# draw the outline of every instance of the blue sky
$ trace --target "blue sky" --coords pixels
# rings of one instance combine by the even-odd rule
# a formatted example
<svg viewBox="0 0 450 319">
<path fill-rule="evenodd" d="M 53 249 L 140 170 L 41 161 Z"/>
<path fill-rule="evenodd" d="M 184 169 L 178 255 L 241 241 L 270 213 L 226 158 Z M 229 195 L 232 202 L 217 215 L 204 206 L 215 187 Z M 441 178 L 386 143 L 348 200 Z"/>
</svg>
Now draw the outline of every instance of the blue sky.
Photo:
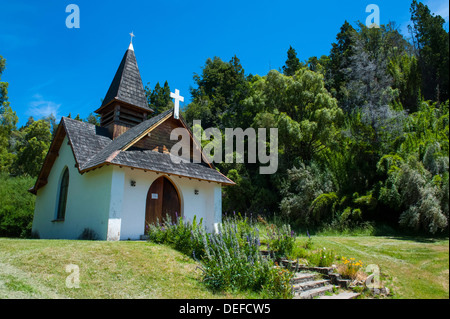
<svg viewBox="0 0 450 319">
<path fill-rule="evenodd" d="M 80 114 L 83 119 L 99 107 L 107 91 L 123 55 L 129 44 L 131 30 L 136 36 L 133 43 L 144 86 L 149 81 L 152 88 L 158 81 L 162 84 L 167 80 L 173 92 L 176 87 L 185 98 L 181 106 L 190 103 L 189 87 L 194 86 L 193 75 L 200 72 L 207 58 L 217 56 L 227 62 L 236 54 L 247 73 L 265 75 L 271 69 L 278 69 L 285 63 L 287 50 L 291 44 L 296 49 L 301 60 L 329 53 L 331 45 L 345 20 L 353 24 L 359 20 L 364 22 L 369 13 L 364 12 L 368 4 L 376 4 L 380 9 L 380 19 L 381 25 L 393 20 L 405 31 L 410 18 L 409 11 L 411 0 L 295 1 L 274 0 L 245 1 L 198 1 L 183 0 L 169 1 L 145 1 L 129 0 L 125 1 L 49 0 L 43 1 L 27 0 L 0 0 L 0 53 L 7 61 L 7 67 L 2 76 L 2 81 L 9 82 L 8 96 L 12 107 L 19 117 L 19 125 L 23 125 L 30 115 L 37 119 L 54 112 L 58 120 L 63 116 Z M 66 28 L 66 7 L 70 4 L 77 4 L 80 10 L 80 28 Z M 448 2 L 441 0 L 425 0 L 432 11 L 446 18 L 448 31 Z"/>
</svg>

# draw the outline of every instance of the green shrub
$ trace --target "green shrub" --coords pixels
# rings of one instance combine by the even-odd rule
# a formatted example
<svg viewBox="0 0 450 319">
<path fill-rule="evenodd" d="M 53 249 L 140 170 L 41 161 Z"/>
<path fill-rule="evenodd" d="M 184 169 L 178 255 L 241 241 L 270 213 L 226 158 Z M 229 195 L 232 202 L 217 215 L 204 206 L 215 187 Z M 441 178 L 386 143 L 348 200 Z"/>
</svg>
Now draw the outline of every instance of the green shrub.
<svg viewBox="0 0 450 319">
<path fill-rule="evenodd" d="M 259 230 L 254 226 L 247 224 L 243 224 L 238 219 L 226 221 L 219 227 L 219 234 L 205 234 L 203 239 L 205 255 L 202 261 L 202 269 L 204 273 L 204 283 L 209 287 L 215 290 L 242 290 L 263 291 L 263 294 L 275 298 L 285 298 L 292 295 L 290 283 L 291 274 L 281 270 L 277 267 L 271 259 L 263 257 L 260 251 L 260 247 Z"/>
<path fill-rule="evenodd" d="M 267 246 L 269 251 L 271 251 L 276 260 L 291 254 L 294 247 L 295 240 L 294 233 L 291 229 L 290 224 L 285 224 L 279 227 L 273 224 L 269 224 L 267 230 Z"/>
<path fill-rule="evenodd" d="M 35 196 L 26 191 L 34 185 L 34 179 L 29 177 L 11 177 L 6 174 L 0 174 L 0 237 L 16 237 L 27 238 L 31 236 L 31 232 L 34 210 Z"/>
<path fill-rule="evenodd" d="M 317 251 L 310 253 L 308 257 L 307 256 L 308 261 L 312 266 L 323 267 L 328 267 L 332 265 L 336 258 L 336 255 L 334 251 L 323 248 Z"/>
<path fill-rule="evenodd" d="M 292 298 L 292 286 L 290 282 L 294 274 L 285 269 L 284 269 L 277 266 L 270 269 L 266 276 L 266 282 L 263 286 L 262 294 L 265 298 L 274 299 L 288 299 Z"/>
<path fill-rule="evenodd" d="M 175 222 L 167 215 L 162 224 L 152 225 L 154 224 L 147 225 L 147 233 L 149 240 L 156 243 L 165 244 L 193 258 L 194 252 L 200 259 L 203 255 L 202 234 L 205 230 L 202 226 L 202 218 L 198 224 L 195 216 L 192 223 L 185 222 L 182 217 L 178 218 Z"/>
<path fill-rule="evenodd" d="M 272 298 L 286 298 L 292 296 L 290 282 L 291 274 L 285 271 L 281 271 L 270 258 L 263 257 L 260 251 L 260 238 L 258 228 L 247 219 L 239 216 L 235 216 L 224 220 L 216 234 L 207 233 L 202 225 L 202 220 L 198 225 L 194 219 L 193 223 L 184 222 L 180 217 L 175 224 L 167 218 L 161 225 L 148 225 L 148 232 L 149 240 L 158 243 L 166 244 L 192 257 L 200 262 L 201 266 L 203 283 L 209 288 L 215 291 L 241 291 L 250 290 L 263 293 L 263 295 Z"/>
</svg>

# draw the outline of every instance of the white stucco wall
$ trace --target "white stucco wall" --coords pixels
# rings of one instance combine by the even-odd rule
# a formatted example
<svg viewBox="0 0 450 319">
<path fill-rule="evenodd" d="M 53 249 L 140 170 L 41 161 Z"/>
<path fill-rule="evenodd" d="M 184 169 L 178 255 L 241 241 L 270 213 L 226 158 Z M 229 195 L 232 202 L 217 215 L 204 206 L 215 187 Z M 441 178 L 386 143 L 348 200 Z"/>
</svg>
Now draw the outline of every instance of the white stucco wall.
<svg viewBox="0 0 450 319">
<path fill-rule="evenodd" d="M 112 165 L 99 168 L 81 175 L 75 167 L 75 161 L 72 151 L 65 137 L 57 158 L 48 177 L 48 183 L 37 191 L 34 217 L 32 230 L 38 233 L 41 238 L 54 238 L 77 239 L 86 227 L 94 230 L 100 240 L 137 240 L 144 234 L 145 226 L 145 214 L 147 193 L 153 181 L 164 175 L 171 180 L 179 192 L 181 204 L 181 210 L 178 214 L 191 222 L 196 215 L 199 222 L 201 218 L 207 230 L 213 232 L 216 224 L 221 222 L 222 211 L 221 190 L 221 185 L 216 183 L 165 175 L 136 169 L 122 168 Z M 56 215 L 59 184 L 62 172 L 67 165 L 69 172 L 69 184 L 66 211 L 64 221 L 55 221 Z M 132 180 L 136 182 L 134 187 L 130 185 Z M 198 189 L 198 195 L 194 194 Z"/>
<path fill-rule="evenodd" d="M 192 221 L 195 215 L 198 221 L 203 217 L 203 224 L 207 227 L 208 231 L 214 231 L 214 224 L 221 222 L 222 207 L 221 202 L 221 185 L 217 183 L 202 181 L 174 176 L 169 176 L 152 172 L 145 172 L 141 170 L 127 168 L 123 168 L 125 173 L 124 192 L 122 207 L 123 207 L 120 240 L 125 240 L 129 239 L 133 240 L 138 239 L 144 234 L 145 224 L 145 220 L 146 200 L 148 191 L 154 180 L 164 175 L 170 179 L 178 190 L 180 195 L 181 207 L 181 215 L 187 220 Z M 136 182 L 134 187 L 130 185 L 132 180 Z M 195 188 L 199 191 L 199 195 L 195 195 Z"/>
<path fill-rule="evenodd" d="M 48 183 L 37 191 L 34 216 L 32 230 L 39 233 L 40 238 L 54 238 L 77 239 L 86 227 L 93 230 L 100 239 L 106 239 L 107 235 L 109 211 L 113 171 L 113 166 L 104 167 L 81 175 L 75 167 L 75 162 L 72 150 L 66 137 L 63 142 L 48 178 Z M 64 221 L 54 221 L 56 217 L 57 203 L 57 197 L 61 175 L 65 166 L 67 166 L 69 171 L 69 181 L 67 203 Z"/>
</svg>

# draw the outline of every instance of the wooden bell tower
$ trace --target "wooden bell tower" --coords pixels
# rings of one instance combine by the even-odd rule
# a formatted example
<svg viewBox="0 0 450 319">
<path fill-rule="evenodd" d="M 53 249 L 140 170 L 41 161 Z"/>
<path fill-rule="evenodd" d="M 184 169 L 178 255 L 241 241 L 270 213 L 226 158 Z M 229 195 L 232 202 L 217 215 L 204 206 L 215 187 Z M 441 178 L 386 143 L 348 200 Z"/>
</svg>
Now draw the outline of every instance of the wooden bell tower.
<svg viewBox="0 0 450 319">
<path fill-rule="evenodd" d="M 106 95 L 100 108 L 94 112 L 101 116 L 100 122 L 100 126 L 108 128 L 113 139 L 118 137 L 130 128 L 146 120 L 153 111 L 148 105 L 143 85 L 137 63 L 132 42 L 125 53 L 117 71 Z"/>
</svg>

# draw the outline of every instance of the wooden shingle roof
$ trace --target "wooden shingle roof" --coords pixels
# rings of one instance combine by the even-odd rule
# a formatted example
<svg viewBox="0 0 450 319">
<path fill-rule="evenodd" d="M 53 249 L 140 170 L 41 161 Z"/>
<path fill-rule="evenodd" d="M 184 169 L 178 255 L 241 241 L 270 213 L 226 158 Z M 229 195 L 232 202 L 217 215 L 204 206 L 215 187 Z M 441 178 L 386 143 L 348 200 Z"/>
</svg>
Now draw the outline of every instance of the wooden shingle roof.
<svg viewBox="0 0 450 319">
<path fill-rule="evenodd" d="M 133 147 L 133 143 L 144 134 L 173 116 L 173 110 L 168 110 L 141 123 L 131 128 L 114 140 L 110 137 L 108 129 L 104 128 L 65 117 L 62 118 L 56 134 L 34 187 L 29 190 L 35 194 L 39 188 L 45 185 L 52 166 L 57 156 L 63 140 L 66 135 L 72 149 L 78 170 L 81 174 L 106 165 L 115 165 L 168 174 L 172 174 L 177 176 L 220 183 L 226 185 L 234 185 L 235 183 L 219 172 L 211 165 L 203 163 L 192 163 L 186 160 L 177 163 L 173 161 L 170 154 L 161 153 L 150 150 Z"/>
<path fill-rule="evenodd" d="M 101 106 L 96 112 L 97 112 L 111 103 L 115 101 L 120 101 L 144 110 L 151 112 L 151 110 L 148 105 L 142 81 L 138 67 L 134 51 L 129 48 L 125 53 L 117 71 L 109 88 Z"/>
</svg>

